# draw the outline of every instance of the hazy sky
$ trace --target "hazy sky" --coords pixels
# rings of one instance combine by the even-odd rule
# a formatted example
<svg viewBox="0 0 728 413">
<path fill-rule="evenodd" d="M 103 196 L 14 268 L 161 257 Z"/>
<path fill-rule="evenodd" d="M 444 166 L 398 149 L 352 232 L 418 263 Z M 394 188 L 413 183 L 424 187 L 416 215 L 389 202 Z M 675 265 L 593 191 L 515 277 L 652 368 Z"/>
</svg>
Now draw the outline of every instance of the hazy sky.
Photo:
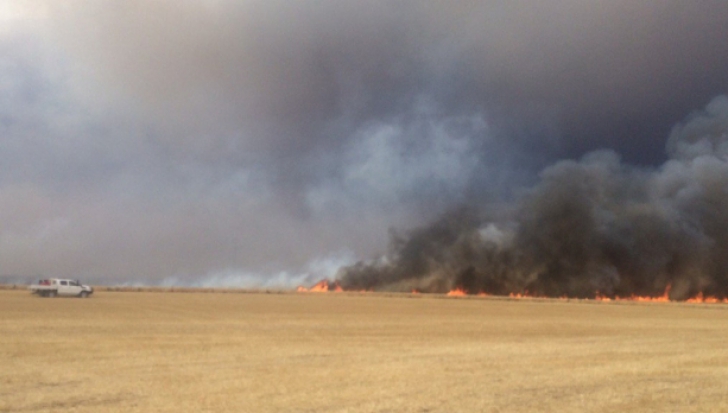
<svg viewBox="0 0 728 413">
<path fill-rule="evenodd" d="M 66 1 L 0 0 L 0 275 L 28 281 L 39 276 L 60 276 L 117 282 L 289 285 L 330 275 L 340 265 L 375 256 L 386 250 L 389 228 L 404 229 L 423 224 L 455 206 L 498 202 L 537 182 L 539 172 L 562 159 L 576 159 L 596 149 L 612 149 L 628 164 L 653 169 L 667 160 L 666 142 L 672 127 L 728 89 L 728 1 L 460 1 L 226 1 L 222 0 Z"/>
</svg>

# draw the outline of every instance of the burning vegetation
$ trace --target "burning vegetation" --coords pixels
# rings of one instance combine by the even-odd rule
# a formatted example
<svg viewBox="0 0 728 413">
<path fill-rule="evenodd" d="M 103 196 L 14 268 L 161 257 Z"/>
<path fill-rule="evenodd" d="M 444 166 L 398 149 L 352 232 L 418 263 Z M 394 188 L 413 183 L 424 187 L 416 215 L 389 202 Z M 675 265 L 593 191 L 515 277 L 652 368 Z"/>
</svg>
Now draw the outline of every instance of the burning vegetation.
<svg viewBox="0 0 728 413">
<path fill-rule="evenodd" d="M 484 205 L 451 211 L 430 225 L 403 234 L 392 234 L 388 253 L 377 259 L 342 268 L 334 284 L 344 290 L 411 291 L 457 295 L 489 294 L 516 297 L 532 296 L 647 301 L 683 300 L 708 303 L 728 301 L 728 98 L 720 97 L 711 102 L 704 111 L 694 114 L 673 129 L 667 143 L 669 160 L 658 168 L 642 168 L 625 165 L 613 151 L 592 152 L 579 161 L 563 161 L 543 170 L 540 183 L 504 206 Z"/>
<path fill-rule="evenodd" d="M 342 292 L 343 290 L 339 283 L 335 281 L 322 280 L 309 288 L 301 286 L 297 287 L 297 292 Z"/>
<path fill-rule="evenodd" d="M 596 301 L 605 302 L 618 302 L 622 301 L 627 302 L 662 302 L 683 301 L 687 303 L 708 304 L 728 304 L 728 298 L 720 298 L 713 296 L 706 296 L 701 292 L 694 296 L 683 300 L 673 299 L 670 296 L 671 285 L 668 285 L 663 293 L 657 296 L 642 296 L 638 295 L 622 296 L 606 296 L 597 291 L 593 297 L 586 297 Z M 340 292 L 349 291 L 344 289 L 335 281 L 322 280 L 308 288 L 301 286 L 297 287 L 296 291 L 302 293 L 311 293 Z M 542 295 L 535 295 L 526 291 L 522 293 L 510 293 L 506 296 L 511 299 L 555 298 L 561 300 L 569 300 L 571 297 L 565 295 L 558 297 L 550 297 Z M 470 293 L 458 287 L 444 294 L 449 297 L 462 297 L 474 295 L 481 297 L 492 296 L 482 291 L 475 294 Z M 419 290 L 413 289 L 409 294 L 416 295 L 421 294 Z M 373 290 L 360 290 L 354 292 L 364 293 L 373 292 Z"/>
</svg>

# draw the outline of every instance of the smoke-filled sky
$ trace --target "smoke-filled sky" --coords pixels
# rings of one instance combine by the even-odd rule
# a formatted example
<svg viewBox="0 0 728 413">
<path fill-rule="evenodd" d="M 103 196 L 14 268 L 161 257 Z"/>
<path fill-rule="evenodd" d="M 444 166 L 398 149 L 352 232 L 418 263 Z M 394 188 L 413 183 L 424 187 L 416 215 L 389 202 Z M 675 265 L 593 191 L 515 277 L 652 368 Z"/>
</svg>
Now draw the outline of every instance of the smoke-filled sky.
<svg viewBox="0 0 728 413">
<path fill-rule="evenodd" d="M 664 171 L 683 149 L 667 149 L 668 136 L 728 88 L 728 1 L 457 1 L 278 1 L 172 0 L 80 1 L 0 0 L 0 276 L 29 281 L 40 276 L 60 276 L 115 283 L 181 283 L 211 285 L 291 285 L 333 275 L 338 267 L 386 253 L 390 231 L 420 227 L 461 206 L 494 210 L 545 184 L 565 160 L 607 158 L 640 172 Z M 720 97 L 712 109 L 724 110 Z"/>
</svg>

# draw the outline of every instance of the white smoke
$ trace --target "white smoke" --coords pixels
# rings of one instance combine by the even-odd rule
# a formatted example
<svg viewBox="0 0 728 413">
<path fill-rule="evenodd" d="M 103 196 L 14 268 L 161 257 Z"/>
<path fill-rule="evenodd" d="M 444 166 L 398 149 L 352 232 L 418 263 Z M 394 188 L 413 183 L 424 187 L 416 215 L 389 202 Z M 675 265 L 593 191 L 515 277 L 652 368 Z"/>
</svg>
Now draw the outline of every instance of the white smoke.
<svg viewBox="0 0 728 413">
<path fill-rule="evenodd" d="M 307 263 L 305 267 L 298 271 L 251 272 L 245 270 L 231 269 L 225 270 L 201 276 L 175 277 L 166 277 L 158 285 L 165 287 L 190 287 L 213 288 L 238 288 L 261 289 L 290 289 L 299 286 L 308 286 L 323 279 L 333 280 L 339 268 L 352 264 L 356 259 L 351 251 L 343 250 L 336 253 L 314 259 Z"/>
</svg>

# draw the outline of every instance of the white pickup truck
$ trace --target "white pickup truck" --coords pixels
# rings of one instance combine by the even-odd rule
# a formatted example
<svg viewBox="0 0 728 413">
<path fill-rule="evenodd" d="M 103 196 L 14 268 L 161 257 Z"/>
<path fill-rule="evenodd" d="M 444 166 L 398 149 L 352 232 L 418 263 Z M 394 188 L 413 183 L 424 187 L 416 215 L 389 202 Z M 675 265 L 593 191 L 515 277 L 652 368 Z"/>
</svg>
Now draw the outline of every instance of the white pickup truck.
<svg viewBox="0 0 728 413">
<path fill-rule="evenodd" d="M 93 293 L 93 288 L 89 286 L 81 284 L 78 280 L 58 279 L 52 278 L 40 280 L 37 284 L 32 284 L 29 288 L 32 293 L 37 294 L 42 297 L 73 296 L 85 298 Z"/>
</svg>

